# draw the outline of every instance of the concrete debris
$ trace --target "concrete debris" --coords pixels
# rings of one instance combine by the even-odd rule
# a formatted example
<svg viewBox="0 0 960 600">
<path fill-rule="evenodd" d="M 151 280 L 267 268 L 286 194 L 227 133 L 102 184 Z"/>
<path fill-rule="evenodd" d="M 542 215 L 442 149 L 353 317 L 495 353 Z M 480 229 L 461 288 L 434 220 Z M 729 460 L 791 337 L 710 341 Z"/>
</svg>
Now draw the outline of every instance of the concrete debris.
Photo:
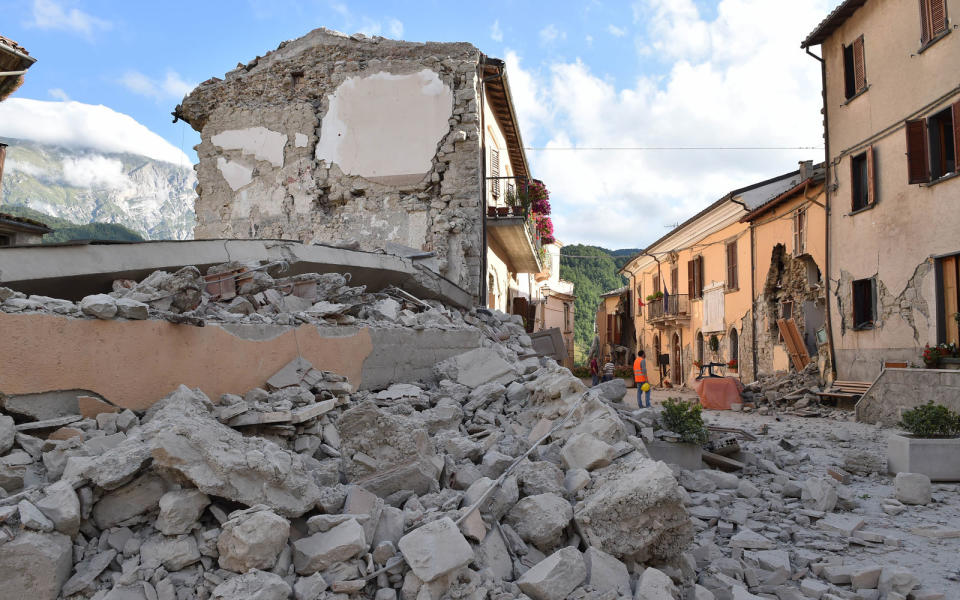
<svg viewBox="0 0 960 600">
<path fill-rule="evenodd" d="M 899 600 L 920 589 L 933 600 L 926 579 L 873 554 L 915 548 L 917 539 L 948 545 L 956 531 L 943 520 L 913 514 L 951 503 L 957 486 L 931 483 L 909 473 L 890 479 L 881 460 L 857 443 L 862 436 L 838 429 L 829 438 L 781 428 L 775 436 L 758 426 L 729 444 L 715 434 L 710 450 L 730 460 L 723 471 L 706 469 L 700 460 L 671 465 L 648 458 L 659 445 L 675 449 L 656 409 L 629 410 L 623 403 L 622 380 L 590 389 L 549 358 L 535 358 L 525 329 L 514 317 L 487 310 L 462 311 L 431 301 L 429 310 L 398 295 L 368 293 L 337 274 L 282 277 L 276 269 L 240 263 L 209 269 L 206 279 L 195 269 L 155 273 L 97 300 L 110 311 L 38 300 L 18 312 L 52 312 L 72 318 L 191 319 L 237 323 L 390 324 L 391 328 L 440 326 L 473 331 L 481 347 L 432 363 L 415 381 L 396 378 L 370 390 L 356 390 L 346 378 L 298 357 L 245 393 L 212 398 L 182 386 L 139 413 L 90 396 L 67 409 L 13 400 L 0 417 L 0 597 L 127 599 L 239 598 L 315 600 L 353 596 L 383 599 L 431 598 L 562 599 L 726 600 L 764 598 L 784 600 Z M 746 387 L 754 405 L 788 411 L 828 410 L 807 398 L 819 384 L 814 371 L 765 377 Z M 864 479 L 874 490 L 885 484 L 888 498 L 864 499 Z M 833 453 L 827 462 L 812 455 L 828 447 Z M 856 550 L 870 555 L 848 561 Z"/>
</svg>

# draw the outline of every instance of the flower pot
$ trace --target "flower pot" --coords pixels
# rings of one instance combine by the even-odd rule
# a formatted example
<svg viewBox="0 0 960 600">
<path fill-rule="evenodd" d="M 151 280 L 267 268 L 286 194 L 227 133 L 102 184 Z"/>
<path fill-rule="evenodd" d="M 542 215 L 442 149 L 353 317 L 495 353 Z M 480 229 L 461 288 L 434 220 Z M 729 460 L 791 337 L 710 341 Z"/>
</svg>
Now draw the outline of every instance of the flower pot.
<svg viewBox="0 0 960 600">
<path fill-rule="evenodd" d="M 497 207 L 497 216 L 502 217 L 504 217 L 509 216 L 510 212 L 510 207 Z"/>
<path fill-rule="evenodd" d="M 904 433 L 893 433 L 888 439 L 888 470 L 892 475 L 900 472 L 921 473 L 927 475 L 933 481 L 960 481 L 960 461 L 955 460 L 960 454 L 960 437 L 940 438 L 920 438 Z"/>
<path fill-rule="evenodd" d="M 944 369 L 960 370 L 960 358 L 956 357 L 942 357 L 939 362 L 939 368 Z"/>
<path fill-rule="evenodd" d="M 497 215 L 497 208 L 495 207 L 488 207 L 488 216 L 491 217 L 496 217 Z"/>
<path fill-rule="evenodd" d="M 661 440 L 655 440 L 645 444 L 650 455 L 655 460 L 663 461 L 668 464 L 675 464 L 684 469 L 691 470 L 697 470 L 702 468 L 702 448 L 695 444 L 676 442 Z"/>
</svg>

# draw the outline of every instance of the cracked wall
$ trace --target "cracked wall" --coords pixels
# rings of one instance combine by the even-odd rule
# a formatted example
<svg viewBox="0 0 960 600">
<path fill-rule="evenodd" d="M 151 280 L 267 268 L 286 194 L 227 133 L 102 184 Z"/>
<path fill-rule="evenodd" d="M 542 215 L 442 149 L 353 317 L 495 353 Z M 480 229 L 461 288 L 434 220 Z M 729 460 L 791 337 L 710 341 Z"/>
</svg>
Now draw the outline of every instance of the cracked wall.
<svg viewBox="0 0 960 600">
<path fill-rule="evenodd" d="M 482 245 L 477 49 L 467 43 L 414 43 L 340 34 L 320 28 L 218 78 L 205 81 L 186 97 L 175 113 L 200 131 L 196 238 L 279 238 L 314 243 L 355 242 L 361 249 L 374 250 L 397 244 L 436 254 L 439 272 L 461 287 L 474 292 L 479 286 Z"/>
</svg>

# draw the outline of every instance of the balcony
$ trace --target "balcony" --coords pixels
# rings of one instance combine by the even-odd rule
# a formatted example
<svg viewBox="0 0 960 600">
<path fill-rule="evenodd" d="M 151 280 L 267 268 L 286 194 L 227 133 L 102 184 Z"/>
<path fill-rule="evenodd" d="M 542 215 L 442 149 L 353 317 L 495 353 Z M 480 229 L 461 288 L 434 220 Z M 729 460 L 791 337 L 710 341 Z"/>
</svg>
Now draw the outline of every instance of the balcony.
<svg viewBox="0 0 960 600">
<path fill-rule="evenodd" d="M 488 242 L 491 248 L 508 266 L 515 273 L 539 273 L 545 269 L 541 261 L 542 247 L 532 221 L 520 207 L 488 206 L 487 224 L 488 230 Z"/>
<path fill-rule="evenodd" d="M 648 323 L 657 324 L 671 324 L 690 320 L 689 305 L 689 296 L 686 294 L 671 294 L 648 302 L 646 306 L 646 319 Z"/>
</svg>

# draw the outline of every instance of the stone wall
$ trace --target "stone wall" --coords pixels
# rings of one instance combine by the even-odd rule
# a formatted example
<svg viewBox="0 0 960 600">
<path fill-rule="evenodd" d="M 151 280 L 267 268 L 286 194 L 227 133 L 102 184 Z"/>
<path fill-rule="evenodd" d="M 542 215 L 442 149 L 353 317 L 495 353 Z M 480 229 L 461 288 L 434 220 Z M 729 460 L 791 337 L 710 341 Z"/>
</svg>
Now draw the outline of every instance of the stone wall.
<svg viewBox="0 0 960 600">
<path fill-rule="evenodd" d="M 175 113 L 200 132 L 196 238 L 282 238 L 314 243 L 358 242 L 361 249 L 374 250 L 395 243 L 437 254 L 441 274 L 474 294 L 479 288 L 482 241 L 479 117 L 478 49 L 467 43 L 408 43 L 318 29 L 218 78 L 205 81 L 186 97 Z"/>
<path fill-rule="evenodd" d="M 938 404 L 942 404 L 956 411 L 960 411 L 960 370 L 891 368 L 884 370 L 871 388 L 856 405 L 856 416 L 858 421 L 882 424 L 891 427 L 900 421 L 900 411 L 913 408 L 931 401 Z"/>
</svg>

